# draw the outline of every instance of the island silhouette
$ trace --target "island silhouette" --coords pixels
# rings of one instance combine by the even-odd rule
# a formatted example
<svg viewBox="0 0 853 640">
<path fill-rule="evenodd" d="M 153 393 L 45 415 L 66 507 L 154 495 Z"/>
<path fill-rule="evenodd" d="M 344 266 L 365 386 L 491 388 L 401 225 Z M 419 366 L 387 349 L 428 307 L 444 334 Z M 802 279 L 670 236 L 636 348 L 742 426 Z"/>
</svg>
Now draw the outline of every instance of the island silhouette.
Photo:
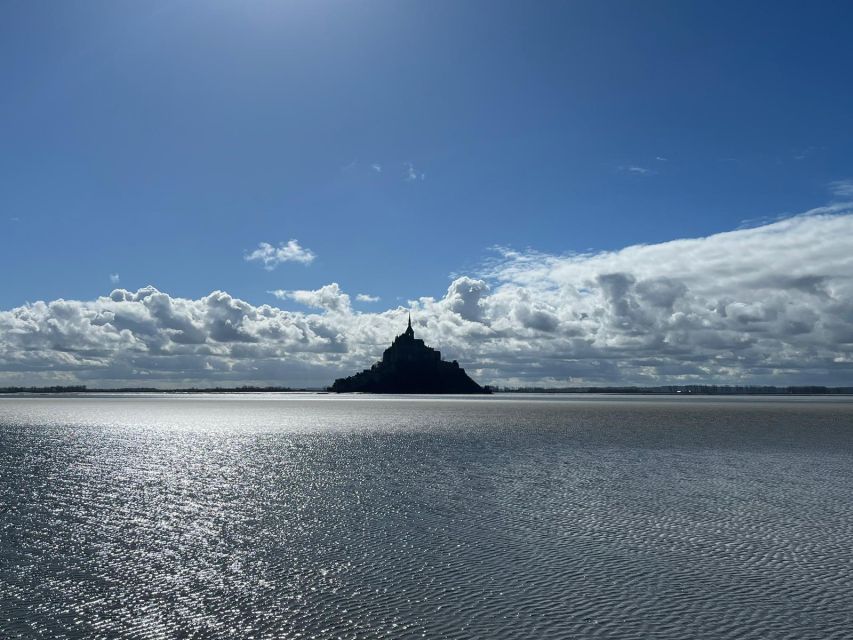
<svg viewBox="0 0 853 640">
<path fill-rule="evenodd" d="M 440 351 L 427 346 L 422 339 L 415 338 L 409 313 L 408 325 L 405 331 L 396 337 L 390 347 L 385 350 L 381 360 L 368 369 L 345 378 L 337 378 L 329 390 L 339 393 L 355 392 L 378 393 L 444 394 L 485 394 L 491 392 L 488 387 L 482 387 L 465 373 L 456 360 L 449 362 L 442 360 Z"/>
</svg>

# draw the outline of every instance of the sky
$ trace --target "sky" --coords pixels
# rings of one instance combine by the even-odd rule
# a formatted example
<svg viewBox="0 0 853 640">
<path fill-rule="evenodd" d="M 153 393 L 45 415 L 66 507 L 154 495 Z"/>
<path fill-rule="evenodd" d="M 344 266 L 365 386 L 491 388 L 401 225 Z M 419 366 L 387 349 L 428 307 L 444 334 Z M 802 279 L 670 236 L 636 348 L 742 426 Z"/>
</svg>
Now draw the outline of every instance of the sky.
<svg viewBox="0 0 853 640">
<path fill-rule="evenodd" d="M 853 385 L 853 95 L 850 3 L 622 2 L 85 2 L 50 3 L 4 0 L 0 10 L 0 384 L 162 385 L 259 383 L 322 386 L 371 364 L 413 313 L 416 332 L 485 383 L 523 385 L 718 383 Z"/>
</svg>

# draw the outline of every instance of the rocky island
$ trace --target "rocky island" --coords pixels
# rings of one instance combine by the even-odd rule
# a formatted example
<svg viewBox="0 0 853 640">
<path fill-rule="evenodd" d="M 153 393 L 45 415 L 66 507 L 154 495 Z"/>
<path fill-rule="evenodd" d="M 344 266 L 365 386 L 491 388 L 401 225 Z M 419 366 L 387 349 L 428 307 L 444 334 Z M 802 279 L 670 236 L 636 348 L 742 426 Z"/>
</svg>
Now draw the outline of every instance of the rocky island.
<svg viewBox="0 0 853 640">
<path fill-rule="evenodd" d="M 381 360 L 368 369 L 349 377 L 337 379 L 331 387 L 331 391 L 340 393 L 349 392 L 435 394 L 479 394 L 490 393 L 489 387 L 482 387 L 466 374 L 455 360 L 451 362 L 443 361 L 439 351 L 425 345 L 424 341 L 415 337 L 409 315 L 408 326 L 404 333 L 396 337 L 390 347 L 385 350 Z"/>
</svg>

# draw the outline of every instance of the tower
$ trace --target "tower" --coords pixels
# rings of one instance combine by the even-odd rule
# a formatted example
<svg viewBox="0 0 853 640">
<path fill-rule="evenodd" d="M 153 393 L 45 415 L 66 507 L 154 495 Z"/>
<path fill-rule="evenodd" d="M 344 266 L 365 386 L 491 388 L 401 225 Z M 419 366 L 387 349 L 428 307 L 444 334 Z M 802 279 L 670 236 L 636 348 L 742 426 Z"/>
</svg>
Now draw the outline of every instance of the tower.
<svg viewBox="0 0 853 640">
<path fill-rule="evenodd" d="M 410 338 L 414 338 L 414 332 L 411 323 L 411 314 L 409 311 L 408 318 L 408 323 L 407 328 L 404 334 Z"/>
</svg>

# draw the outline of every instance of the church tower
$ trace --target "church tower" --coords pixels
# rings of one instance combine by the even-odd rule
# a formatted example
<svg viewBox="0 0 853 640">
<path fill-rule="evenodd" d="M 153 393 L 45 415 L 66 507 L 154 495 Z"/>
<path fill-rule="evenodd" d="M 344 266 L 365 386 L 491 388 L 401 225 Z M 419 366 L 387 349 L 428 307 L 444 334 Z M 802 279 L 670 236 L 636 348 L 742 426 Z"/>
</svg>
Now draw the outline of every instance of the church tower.
<svg viewBox="0 0 853 640">
<path fill-rule="evenodd" d="M 411 323 L 411 313 L 409 313 L 408 318 L 408 325 L 406 330 L 403 334 L 410 338 L 414 338 L 414 332 Z"/>
</svg>

